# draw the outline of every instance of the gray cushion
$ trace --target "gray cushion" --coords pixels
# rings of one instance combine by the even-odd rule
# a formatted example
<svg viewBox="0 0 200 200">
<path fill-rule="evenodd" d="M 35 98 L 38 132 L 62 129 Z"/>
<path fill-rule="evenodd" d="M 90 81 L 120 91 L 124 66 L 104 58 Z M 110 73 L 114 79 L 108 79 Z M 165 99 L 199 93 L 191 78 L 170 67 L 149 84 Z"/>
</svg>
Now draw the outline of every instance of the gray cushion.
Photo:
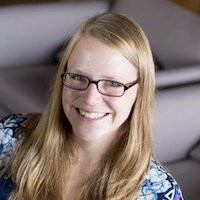
<svg viewBox="0 0 200 200">
<path fill-rule="evenodd" d="M 66 3 L 48 3 L 42 4 L 20 5 L 4 7 L 0 7 L 0 67 L 11 67 L 37 65 L 51 63 L 55 51 L 69 36 L 82 21 L 97 13 L 107 11 L 109 3 L 105 1 L 94 1 L 92 2 Z"/>
<path fill-rule="evenodd" d="M 28 67 L 8 68 L 0 68 L 0 94 L 1 98 L 0 105 L 0 117 L 13 113 L 21 113 L 40 112 L 42 111 L 47 101 L 51 84 L 54 78 L 55 73 L 57 68 L 54 66 L 38 66 L 32 67 Z"/>
<path fill-rule="evenodd" d="M 179 184 L 182 190 L 185 200 L 199 200 L 200 194 L 200 164 L 194 161 L 190 160 L 185 160 L 175 163 L 166 165 L 170 171 Z"/>
<path fill-rule="evenodd" d="M 199 140 L 200 136 L 200 126 L 199 122 L 200 110 L 200 83 L 181 87 L 159 90 L 156 93 L 155 105 L 154 118 L 154 149 L 156 156 L 160 161 L 165 162 L 171 162 L 183 158 L 187 156 L 192 146 Z"/>
<path fill-rule="evenodd" d="M 199 82 L 200 84 L 200 65 L 195 65 L 197 66 L 189 66 L 175 69 L 161 70 L 157 71 L 156 74 L 156 87 L 159 88 L 167 88 L 177 86 L 194 83 Z"/>
<path fill-rule="evenodd" d="M 198 64 L 200 63 L 200 16 L 192 13 L 180 7 L 173 3 L 168 0 L 116 0 L 115 5 L 114 3 L 113 11 L 123 13 L 137 21 L 142 27 L 146 33 L 149 39 L 154 53 L 161 64 L 165 68 L 171 68 L 180 67 Z"/>
</svg>

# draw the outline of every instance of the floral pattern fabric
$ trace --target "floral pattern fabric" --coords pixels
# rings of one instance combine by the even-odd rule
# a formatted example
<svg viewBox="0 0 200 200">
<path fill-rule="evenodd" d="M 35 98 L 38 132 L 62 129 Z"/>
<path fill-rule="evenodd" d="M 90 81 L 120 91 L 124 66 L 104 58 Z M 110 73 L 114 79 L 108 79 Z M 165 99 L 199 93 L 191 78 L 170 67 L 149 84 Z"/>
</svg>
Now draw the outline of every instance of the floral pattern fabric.
<svg viewBox="0 0 200 200">
<path fill-rule="evenodd" d="M 23 130 L 23 128 L 22 124 L 25 120 L 25 118 L 21 115 L 11 115 L 9 116 L 1 119 L 0 122 L 0 176 L 1 174 L 0 181 L 0 200 L 7 200 L 14 187 L 13 183 L 8 172 L 6 172 L 6 169 L 13 155 L 15 147 L 17 144 L 20 138 L 20 136 Z"/>
<path fill-rule="evenodd" d="M 182 194 L 180 189 L 176 181 L 175 180 L 166 169 L 159 164 L 154 161 L 153 161 L 149 172 L 141 188 L 140 194 L 139 195 L 138 200 L 183 200 Z"/>
<path fill-rule="evenodd" d="M 14 190 L 14 185 L 8 171 L 3 170 L 5 169 L 12 157 L 15 147 L 19 140 L 20 136 L 23 131 L 23 127 L 22 123 L 26 120 L 22 115 L 11 115 L 0 120 L 0 170 L 1 174 L 0 181 L 0 200 L 7 200 L 10 193 Z M 183 200 L 182 194 L 180 189 L 177 183 L 167 170 L 162 166 L 158 163 L 152 160 L 151 166 L 146 178 L 143 183 L 137 200 Z"/>
<path fill-rule="evenodd" d="M 11 115 L 7 117 L 0 120 L 0 170 L 7 165 L 10 160 L 12 157 L 14 150 L 14 149 L 19 139 L 21 131 L 22 133 L 23 128 L 21 124 L 26 119 L 21 115 Z"/>
</svg>

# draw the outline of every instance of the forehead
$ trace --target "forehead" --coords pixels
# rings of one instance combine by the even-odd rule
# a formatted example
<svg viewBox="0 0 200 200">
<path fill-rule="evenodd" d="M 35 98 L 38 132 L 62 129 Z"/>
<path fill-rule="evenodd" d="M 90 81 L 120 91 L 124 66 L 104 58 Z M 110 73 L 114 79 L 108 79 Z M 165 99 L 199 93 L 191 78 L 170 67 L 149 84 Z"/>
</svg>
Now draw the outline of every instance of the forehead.
<svg viewBox="0 0 200 200">
<path fill-rule="evenodd" d="M 120 79 L 124 78 L 128 80 L 132 80 L 137 77 L 137 71 L 135 67 L 127 60 L 117 48 L 109 46 L 105 44 L 101 41 L 93 37 L 89 36 L 90 37 L 83 37 L 75 46 L 70 55 L 68 62 L 67 70 L 71 72 L 81 73 L 85 75 L 90 76 L 94 78 L 100 78 L 111 77 Z"/>
</svg>

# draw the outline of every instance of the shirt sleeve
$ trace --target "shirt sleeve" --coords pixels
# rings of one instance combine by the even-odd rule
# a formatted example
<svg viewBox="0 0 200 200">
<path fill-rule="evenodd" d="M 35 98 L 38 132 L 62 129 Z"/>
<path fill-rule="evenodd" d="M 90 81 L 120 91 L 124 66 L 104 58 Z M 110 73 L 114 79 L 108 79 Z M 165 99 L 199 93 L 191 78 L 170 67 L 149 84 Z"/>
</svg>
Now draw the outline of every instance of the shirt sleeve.
<svg viewBox="0 0 200 200">
<path fill-rule="evenodd" d="M 152 162 L 151 165 L 149 173 L 148 173 L 146 178 L 142 185 L 139 195 L 138 200 L 183 200 L 182 192 L 181 191 L 179 186 L 175 180 L 172 176 L 164 167 L 159 164 L 155 162 Z"/>
<path fill-rule="evenodd" d="M 6 168 L 12 157 L 14 152 L 15 147 L 18 142 L 22 132 L 23 129 L 22 122 L 26 119 L 20 114 L 16 115 L 10 115 L 1 119 L 0 120 L 0 174 L 4 172 L 1 172 Z"/>
</svg>

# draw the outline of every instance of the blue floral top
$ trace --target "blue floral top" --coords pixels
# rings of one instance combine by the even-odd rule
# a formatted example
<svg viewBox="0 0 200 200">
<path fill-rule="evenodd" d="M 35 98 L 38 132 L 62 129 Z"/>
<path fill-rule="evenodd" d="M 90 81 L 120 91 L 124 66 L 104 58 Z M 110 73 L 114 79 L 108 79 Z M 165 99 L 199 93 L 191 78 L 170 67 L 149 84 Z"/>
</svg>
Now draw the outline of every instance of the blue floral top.
<svg viewBox="0 0 200 200">
<path fill-rule="evenodd" d="M 23 130 L 23 122 L 27 119 L 22 115 L 11 115 L 0 120 L 0 176 L 1 174 L 0 181 L 0 200 L 7 200 L 10 194 L 13 190 L 15 186 L 9 174 L 5 169 L 9 162 L 12 157 L 14 150 L 14 148 L 19 140 L 21 134 Z M 166 169 L 159 164 L 152 160 L 151 166 L 146 178 L 143 183 L 137 200 L 183 200 L 182 194 L 180 189 L 177 183 Z"/>
</svg>

